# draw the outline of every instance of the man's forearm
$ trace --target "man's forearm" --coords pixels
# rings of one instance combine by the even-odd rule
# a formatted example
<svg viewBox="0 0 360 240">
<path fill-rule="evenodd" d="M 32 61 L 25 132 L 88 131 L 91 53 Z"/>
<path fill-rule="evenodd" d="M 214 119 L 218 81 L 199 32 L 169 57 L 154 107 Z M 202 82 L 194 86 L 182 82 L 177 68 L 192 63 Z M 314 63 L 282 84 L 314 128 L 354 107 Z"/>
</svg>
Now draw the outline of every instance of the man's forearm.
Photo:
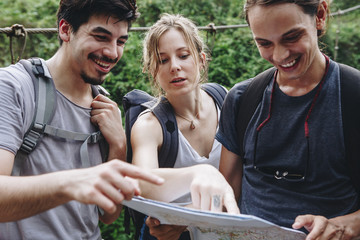
<svg viewBox="0 0 360 240">
<path fill-rule="evenodd" d="M 57 178 L 58 173 L 49 174 L 29 177 L 18 177 L 0 176 L 0 218 L 0 222 L 5 222 L 14 221 L 29 217 L 50 209 L 67 202 L 69 200 L 62 192 L 61 179 Z"/>
</svg>

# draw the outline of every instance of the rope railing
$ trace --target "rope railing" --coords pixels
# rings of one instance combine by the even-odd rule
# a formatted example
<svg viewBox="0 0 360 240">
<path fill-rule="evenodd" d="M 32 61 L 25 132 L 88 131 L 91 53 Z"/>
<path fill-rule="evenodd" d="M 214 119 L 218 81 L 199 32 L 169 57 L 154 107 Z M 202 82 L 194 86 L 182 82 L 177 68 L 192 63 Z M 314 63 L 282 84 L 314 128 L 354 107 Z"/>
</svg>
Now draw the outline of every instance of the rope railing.
<svg viewBox="0 0 360 240">
<path fill-rule="evenodd" d="M 360 9 L 360 5 L 359 5 L 343 10 L 339 10 L 336 12 L 329 14 L 332 16 L 344 15 L 345 14 L 349 12 L 354 11 L 358 9 Z"/>
<path fill-rule="evenodd" d="M 210 24 L 207 26 L 201 26 L 197 28 L 200 30 L 223 30 L 227 29 L 244 28 L 248 27 L 248 25 L 246 24 L 233 25 L 219 26 L 215 26 L 214 24 Z M 57 28 L 24 28 L 27 34 L 34 34 L 53 33 L 57 33 Z M 8 35 L 18 36 L 15 34 L 13 27 L 6 27 L 4 28 L 0 28 L 0 33 L 4 33 Z M 148 31 L 150 27 L 132 27 L 131 26 L 130 31 L 137 32 Z"/>
</svg>

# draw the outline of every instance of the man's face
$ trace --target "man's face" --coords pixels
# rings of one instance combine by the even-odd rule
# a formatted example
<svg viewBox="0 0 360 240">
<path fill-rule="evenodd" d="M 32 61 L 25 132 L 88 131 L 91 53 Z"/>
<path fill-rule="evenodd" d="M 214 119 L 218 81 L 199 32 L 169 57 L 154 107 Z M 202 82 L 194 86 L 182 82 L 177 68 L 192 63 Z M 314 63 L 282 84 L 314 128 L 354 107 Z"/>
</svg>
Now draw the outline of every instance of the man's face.
<svg viewBox="0 0 360 240">
<path fill-rule="evenodd" d="M 68 51 L 66 52 L 72 57 L 68 58 L 71 63 L 70 65 L 74 74 L 80 75 L 83 80 L 87 83 L 94 84 L 102 84 L 106 76 L 119 60 L 122 56 L 125 44 L 128 38 L 128 23 L 125 21 L 120 21 L 115 18 L 102 15 L 91 16 L 88 22 L 80 26 L 80 27 L 76 33 L 71 33 Z"/>
<path fill-rule="evenodd" d="M 311 16 L 307 14 L 297 5 L 293 3 L 284 3 L 268 6 L 255 6 L 249 10 L 249 20 L 252 32 L 261 56 L 275 66 L 279 71 L 279 77 L 286 79 L 307 79 L 306 75 L 316 70 L 321 72 L 322 68 L 314 68 L 314 63 L 322 62 L 324 58 L 318 47 L 318 43 L 317 30 L 321 29 L 322 25 L 318 25 L 315 16 Z"/>
</svg>

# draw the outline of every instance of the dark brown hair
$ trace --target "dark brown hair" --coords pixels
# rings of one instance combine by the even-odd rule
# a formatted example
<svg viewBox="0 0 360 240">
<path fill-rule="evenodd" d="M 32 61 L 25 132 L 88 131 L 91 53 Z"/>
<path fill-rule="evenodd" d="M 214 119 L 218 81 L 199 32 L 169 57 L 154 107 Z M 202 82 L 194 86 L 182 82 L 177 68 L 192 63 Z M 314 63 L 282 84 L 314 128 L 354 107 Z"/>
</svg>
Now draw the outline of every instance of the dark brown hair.
<svg viewBox="0 0 360 240">
<path fill-rule="evenodd" d="M 61 0 L 59 6 L 57 13 L 57 25 L 59 28 L 59 24 L 62 19 L 66 20 L 71 26 L 74 33 L 76 33 L 80 26 L 88 21 L 91 16 L 98 15 L 103 15 L 116 18 L 120 21 L 126 20 L 130 29 L 130 27 L 132 22 L 140 15 L 137 10 L 136 0 Z M 60 38 L 60 45 L 62 44 L 62 40 Z"/>
<path fill-rule="evenodd" d="M 268 6 L 276 4 L 289 3 L 293 3 L 301 7 L 305 14 L 307 14 L 311 16 L 316 16 L 318 9 L 319 6 L 322 0 L 246 0 L 244 7 L 244 11 L 246 20 L 249 25 L 248 13 L 249 9 L 255 6 L 259 5 L 264 6 Z M 318 34 L 316 35 L 320 36 L 324 35 L 324 34 L 326 30 L 322 29 L 323 30 L 318 30 Z M 327 13 L 329 17 L 330 11 L 329 1 L 326 0 L 328 4 Z"/>
</svg>

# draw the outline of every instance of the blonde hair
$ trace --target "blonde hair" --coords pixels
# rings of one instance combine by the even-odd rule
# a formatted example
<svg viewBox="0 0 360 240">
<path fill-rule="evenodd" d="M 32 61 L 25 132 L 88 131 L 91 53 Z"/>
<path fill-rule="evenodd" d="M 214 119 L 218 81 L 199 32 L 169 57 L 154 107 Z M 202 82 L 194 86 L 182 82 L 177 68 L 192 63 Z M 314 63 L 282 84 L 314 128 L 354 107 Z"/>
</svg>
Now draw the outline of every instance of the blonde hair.
<svg viewBox="0 0 360 240">
<path fill-rule="evenodd" d="M 203 59 L 202 54 L 206 52 L 207 48 L 205 44 L 200 36 L 197 28 L 191 20 L 180 15 L 163 14 L 159 20 L 152 26 L 146 34 L 143 43 L 143 72 L 148 74 L 149 78 L 155 87 L 157 85 L 156 78 L 161 60 L 159 50 L 159 40 L 164 33 L 171 29 L 175 29 L 182 33 L 186 42 L 189 47 L 190 53 L 194 58 L 196 66 L 200 72 L 200 82 L 205 82 L 207 79 L 207 69 L 208 65 L 206 60 L 201 60 Z M 161 93 L 161 88 L 157 87 L 157 92 Z"/>
</svg>

